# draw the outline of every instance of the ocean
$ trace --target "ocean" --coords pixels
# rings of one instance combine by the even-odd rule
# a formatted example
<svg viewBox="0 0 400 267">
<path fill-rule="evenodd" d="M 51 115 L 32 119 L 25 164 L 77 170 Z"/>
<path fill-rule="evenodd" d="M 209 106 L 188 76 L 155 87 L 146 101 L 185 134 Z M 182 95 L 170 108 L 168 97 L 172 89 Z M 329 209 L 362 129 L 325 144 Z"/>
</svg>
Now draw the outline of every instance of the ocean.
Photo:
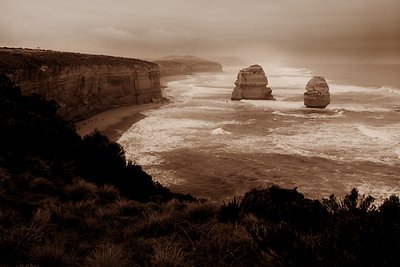
<svg viewBox="0 0 400 267">
<path fill-rule="evenodd" d="M 156 180 L 177 192 L 188 193 L 215 201 L 224 201 L 241 196 L 252 188 L 262 188 L 274 184 L 287 188 L 296 188 L 307 197 L 320 199 L 333 194 L 340 197 L 356 187 L 361 194 L 372 195 L 379 202 L 393 194 L 400 195 L 400 93 L 397 76 L 393 74 L 389 83 L 381 82 L 375 78 L 367 79 L 371 73 L 357 74 L 354 82 L 350 82 L 348 74 L 341 78 L 340 72 L 326 71 L 332 76 L 324 75 L 330 87 L 331 103 L 326 109 L 309 109 L 304 106 L 303 95 L 307 81 L 316 73 L 307 68 L 293 68 L 262 64 L 275 100 L 252 100 L 230 101 L 231 95 L 239 68 L 228 68 L 222 73 L 207 73 L 192 75 L 183 80 L 169 82 L 162 94 L 173 102 L 157 109 L 144 112 L 145 118 L 134 124 L 118 141 L 125 149 L 127 157 L 143 167 Z M 397 66 L 391 70 L 394 74 L 398 70 Z"/>
</svg>

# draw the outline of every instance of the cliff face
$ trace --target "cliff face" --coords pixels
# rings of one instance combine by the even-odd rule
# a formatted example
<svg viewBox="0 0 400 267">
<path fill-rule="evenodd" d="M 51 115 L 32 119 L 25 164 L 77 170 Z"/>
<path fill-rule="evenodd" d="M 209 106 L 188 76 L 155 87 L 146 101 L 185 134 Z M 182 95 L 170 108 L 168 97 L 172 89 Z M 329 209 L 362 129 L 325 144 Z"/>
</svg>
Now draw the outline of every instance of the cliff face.
<svg viewBox="0 0 400 267">
<path fill-rule="evenodd" d="M 183 75 L 202 72 L 222 72 L 222 67 L 219 63 L 202 59 L 197 57 L 191 56 L 169 56 L 153 62 L 159 65 L 160 67 L 161 76 Z"/>
<path fill-rule="evenodd" d="M 268 81 L 262 67 L 258 65 L 253 65 L 239 71 L 235 84 L 236 86 L 233 91 L 231 99 L 234 100 L 248 99 L 261 100 L 273 100 L 272 91 L 268 86 Z"/>
<path fill-rule="evenodd" d="M 54 99 L 59 105 L 59 114 L 65 118 L 76 120 L 86 118 L 98 112 L 114 107 L 132 104 L 148 103 L 161 98 L 160 79 L 160 70 L 156 64 L 140 60 L 106 56 L 90 55 L 38 50 L 0 48 L 0 71 L 8 75 L 21 89 L 24 94 L 39 93 L 47 99 Z"/>
</svg>

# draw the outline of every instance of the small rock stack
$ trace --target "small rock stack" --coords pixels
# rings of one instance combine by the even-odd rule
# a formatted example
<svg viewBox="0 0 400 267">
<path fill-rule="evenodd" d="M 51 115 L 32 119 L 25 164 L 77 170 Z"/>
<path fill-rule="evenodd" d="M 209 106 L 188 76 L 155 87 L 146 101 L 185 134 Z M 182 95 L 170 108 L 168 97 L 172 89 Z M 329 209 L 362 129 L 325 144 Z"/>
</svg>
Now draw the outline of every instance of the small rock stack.
<svg viewBox="0 0 400 267">
<path fill-rule="evenodd" d="M 260 65 L 253 65 L 239 71 L 235 84 L 236 86 L 233 91 L 231 99 L 234 100 L 248 99 L 259 100 L 273 100 L 272 92 L 271 88 L 267 87 L 268 81 L 263 69 Z"/>
<path fill-rule="evenodd" d="M 330 98 L 329 87 L 324 78 L 324 77 L 319 76 L 315 76 L 310 80 L 309 80 L 306 86 L 306 90 L 307 90 L 304 94 L 304 103 L 306 107 L 311 108 L 325 108 L 330 102 Z"/>
</svg>

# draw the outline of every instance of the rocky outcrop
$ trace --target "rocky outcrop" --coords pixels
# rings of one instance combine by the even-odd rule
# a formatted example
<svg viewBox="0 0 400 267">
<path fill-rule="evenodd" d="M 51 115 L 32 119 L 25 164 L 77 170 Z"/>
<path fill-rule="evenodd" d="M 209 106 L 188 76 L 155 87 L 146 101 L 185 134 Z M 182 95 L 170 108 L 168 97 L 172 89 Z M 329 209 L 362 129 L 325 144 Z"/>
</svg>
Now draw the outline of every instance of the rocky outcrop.
<svg viewBox="0 0 400 267">
<path fill-rule="evenodd" d="M 252 66 L 240 70 L 237 76 L 237 79 L 235 83 L 236 86 L 233 91 L 231 99 L 234 100 L 248 99 L 261 100 L 273 100 L 272 92 L 271 88 L 267 87 L 268 81 L 263 69 L 260 65 L 252 65 Z"/>
<path fill-rule="evenodd" d="M 0 48 L 0 71 L 8 75 L 21 89 L 24 94 L 39 93 L 49 100 L 55 100 L 59 106 L 59 114 L 67 119 L 77 120 L 86 118 L 98 112 L 114 107 L 126 105 L 147 103 L 161 98 L 160 79 L 160 71 L 158 65 L 143 60 L 106 56 L 38 50 L 24 49 Z"/>
<path fill-rule="evenodd" d="M 312 108 L 325 108 L 330 102 L 330 98 L 329 87 L 324 77 L 319 76 L 315 76 L 307 83 L 306 87 L 306 91 L 304 94 L 304 103 L 307 107 Z"/>
<path fill-rule="evenodd" d="M 185 75 L 189 74 L 205 72 L 222 72 L 222 67 L 219 63 L 202 59 L 197 57 L 191 56 L 170 56 L 154 61 L 152 61 L 160 66 L 160 70 L 161 76 Z"/>
</svg>

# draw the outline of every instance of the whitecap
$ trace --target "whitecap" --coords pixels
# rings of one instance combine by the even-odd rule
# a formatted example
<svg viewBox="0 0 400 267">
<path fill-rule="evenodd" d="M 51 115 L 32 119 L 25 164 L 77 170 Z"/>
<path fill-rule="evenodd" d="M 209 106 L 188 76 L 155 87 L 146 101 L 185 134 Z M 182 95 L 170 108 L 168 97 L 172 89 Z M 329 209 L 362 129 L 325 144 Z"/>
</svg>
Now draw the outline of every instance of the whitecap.
<svg viewBox="0 0 400 267">
<path fill-rule="evenodd" d="M 232 133 L 221 128 L 217 128 L 213 130 L 212 129 L 211 134 L 216 135 L 226 135 L 226 134 L 230 135 Z"/>
<path fill-rule="evenodd" d="M 390 112 L 394 110 L 392 109 L 379 107 L 368 105 L 363 105 L 345 104 L 331 104 L 325 108 L 327 109 L 325 110 L 343 110 L 353 112 L 369 112 L 373 113 Z"/>
<path fill-rule="evenodd" d="M 397 156 L 400 160 L 400 148 L 396 148 L 398 149 L 394 150 L 395 155 L 397 155 Z"/>
<path fill-rule="evenodd" d="M 356 126 L 355 126 L 361 133 L 370 138 L 377 141 L 381 141 L 388 142 L 392 140 L 392 135 L 386 132 L 386 129 L 381 129 L 377 127 L 372 128 L 365 125 L 358 125 Z"/>
<path fill-rule="evenodd" d="M 241 100 L 240 102 L 252 105 L 253 106 L 259 107 L 267 109 L 274 109 L 274 110 L 278 109 L 282 110 L 293 109 L 301 109 L 305 108 L 304 103 L 302 102 L 287 101 L 271 100 Z"/>
<path fill-rule="evenodd" d="M 296 114 L 292 113 L 286 113 L 279 111 L 273 111 L 272 114 L 280 116 L 290 117 L 301 118 L 320 119 L 332 118 L 341 117 L 343 116 L 343 111 L 341 110 L 334 110 L 334 113 L 332 114 L 314 113 L 300 113 Z"/>
<path fill-rule="evenodd" d="M 373 93 L 377 91 L 375 90 L 374 92 L 374 88 L 358 86 L 350 85 L 346 85 L 330 84 L 329 86 L 331 95 L 332 94 L 345 93 Z"/>
<path fill-rule="evenodd" d="M 380 89 L 378 90 L 385 91 L 396 94 L 400 94 L 400 89 L 392 87 L 391 87 L 384 86 L 377 89 Z"/>
</svg>

